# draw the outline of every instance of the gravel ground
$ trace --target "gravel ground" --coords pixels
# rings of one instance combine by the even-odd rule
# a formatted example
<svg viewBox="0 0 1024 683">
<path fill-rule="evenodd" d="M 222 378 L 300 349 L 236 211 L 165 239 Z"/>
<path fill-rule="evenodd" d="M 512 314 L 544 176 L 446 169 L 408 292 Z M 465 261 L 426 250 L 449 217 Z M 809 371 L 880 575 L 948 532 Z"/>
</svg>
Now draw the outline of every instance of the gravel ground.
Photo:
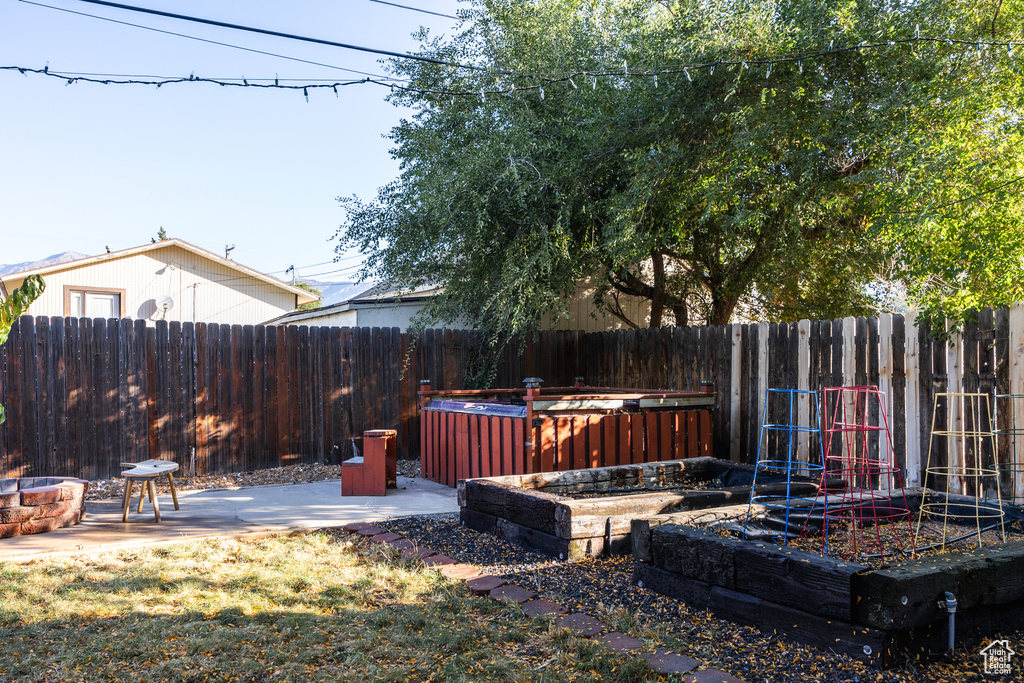
<svg viewBox="0 0 1024 683">
<path fill-rule="evenodd" d="M 300 464 L 290 466 L 261 470 L 218 475 L 208 475 L 189 477 L 175 475 L 175 485 L 178 490 L 216 489 L 235 489 L 248 486 L 281 485 L 332 480 L 339 480 L 341 476 L 341 465 Z M 86 497 L 87 500 L 119 499 L 123 494 L 123 478 L 91 481 Z M 418 460 L 398 460 L 398 474 L 411 478 L 418 477 L 420 473 L 420 464 Z M 165 478 L 158 478 L 157 483 L 158 493 L 166 493 L 168 489 Z"/>
<path fill-rule="evenodd" d="M 980 646 L 957 652 L 953 660 L 911 664 L 888 671 L 878 671 L 851 659 L 792 642 L 776 635 L 716 618 L 706 610 L 693 610 L 684 603 L 632 585 L 633 558 L 617 556 L 564 563 L 461 526 L 456 515 L 440 515 L 379 522 L 377 526 L 402 534 L 424 546 L 541 593 L 573 611 L 585 611 L 617 629 L 624 630 L 653 644 L 664 644 L 701 661 L 703 666 L 721 669 L 751 683 L 786 681 L 884 682 L 889 683 L 1024 680 L 1024 663 L 1015 663 L 1015 674 L 1002 678 L 984 675 Z M 1013 648 L 1024 643 L 1024 632 L 1006 632 L 993 639 L 1007 638 Z"/>
</svg>

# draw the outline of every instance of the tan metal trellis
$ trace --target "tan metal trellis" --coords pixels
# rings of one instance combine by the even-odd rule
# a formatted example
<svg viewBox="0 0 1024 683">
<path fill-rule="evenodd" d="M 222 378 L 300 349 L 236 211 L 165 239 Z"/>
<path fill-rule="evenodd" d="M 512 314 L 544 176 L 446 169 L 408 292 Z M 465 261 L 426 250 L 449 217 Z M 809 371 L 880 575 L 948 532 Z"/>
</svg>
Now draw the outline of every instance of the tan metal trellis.
<svg viewBox="0 0 1024 683">
<path fill-rule="evenodd" d="M 936 491 L 942 495 L 928 495 L 927 489 L 923 494 L 915 533 L 916 545 L 921 549 L 921 530 L 925 519 L 942 521 L 941 541 L 933 545 L 944 551 L 947 543 L 976 535 L 978 548 L 983 544 L 982 535 L 983 531 L 998 529 L 1002 542 L 1006 541 L 1004 515 L 999 487 L 999 473 L 995 466 L 995 443 L 989 394 L 977 393 L 949 393 L 935 393 L 933 408 L 932 426 L 924 482 L 943 482 L 945 491 Z M 976 529 L 967 535 L 950 538 L 950 523 L 959 519 L 973 520 Z M 947 462 L 943 466 L 936 462 L 937 439 L 944 440 L 947 447 Z M 995 501 L 986 499 L 986 484 L 995 492 Z M 940 408 L 944 408 L 945 425 L 938 425 Z M 973 491 L 973 496 L 959 495 Z"/>
</svg>

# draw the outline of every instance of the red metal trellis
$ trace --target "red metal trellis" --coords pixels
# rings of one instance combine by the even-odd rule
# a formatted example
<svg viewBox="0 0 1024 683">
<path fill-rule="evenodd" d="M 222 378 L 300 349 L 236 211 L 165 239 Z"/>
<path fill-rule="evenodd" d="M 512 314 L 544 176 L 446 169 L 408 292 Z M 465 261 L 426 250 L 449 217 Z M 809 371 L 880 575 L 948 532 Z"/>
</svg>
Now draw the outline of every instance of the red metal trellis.
<svg viewBox="0 0 1024 683">
<path fill-rule="evenodd" d="M 839 550 L 840 554 L 856 557 L 872 554 L 905 553 L 914 556 L 913 528 L 901 473 L 893 458 L 893 447 L 886 412 L 886 394 L 874 386 L 827 387 L 823 391 L 825 422 L 825 468 L 820 488 L 827 490 L 823 550 L 829 542 L 836 543 L 842 530 L 849 535 L 847 541 Z M 837 478 L 843 482 L 836 486 Z"/>
</svg>

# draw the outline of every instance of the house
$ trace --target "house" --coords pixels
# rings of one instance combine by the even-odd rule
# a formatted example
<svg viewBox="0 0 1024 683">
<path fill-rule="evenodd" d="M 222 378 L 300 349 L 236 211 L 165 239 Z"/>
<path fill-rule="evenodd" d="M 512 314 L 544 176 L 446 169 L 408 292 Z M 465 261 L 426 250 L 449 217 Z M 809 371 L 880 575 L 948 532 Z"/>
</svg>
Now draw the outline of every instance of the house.
<svg viewBox="0 0 1024 683">
<path fill-rule="evenodd" d="M 37 316 L 122 318 L 231 324 L 259 324 L 319 299 L 316 295 L 179 239 L 167 239 L 137 247 L 0 275 L 0 296 L 7 296 L 29 275 L 37 274 L 43 277 L 47 287 L 41 297 L 32 304 L 31 313 Z"/>
<path fill-rule="evenodd" d="M 398 288 L 374 284 L 366 286 L 345 301 L 305 311 L 292 311 L 271 320 L 266 324 L 336 327 L 398 327 L 404 330 L 408 328 L 413 317 L 418 314 L 427 300 L 443 290 L 435 286 L 422 287 L 400 296 Z"/>
<path fill-rule="evenodd" d="M 418 288 L 414 291 L 400 294 L 399 288 L 373 285 L 342 302 L 306 311 L 294 311 L 269 321 L 268 324 L 340 327 L 396 327 L 407 330 L 413 317 L 419 313 L 429 298 L 442 292 L 443 288 L 435 285 Z M 590 332 L 618 329 L 629 326 L 607 309 L 598 308 L 595 299 L 596 288 L 588 281 L 581 281 L 577 286 L 576 296 L 568 303 L 569 318 L 549 314 L 542 318 L 540 329 L 566 330 L 579 330 Z M 646 320 L 650 313 L 650 302 L 632 297 L 621 296 L 613 302 L 621 315 L 632 320 Z"/>
</svg>

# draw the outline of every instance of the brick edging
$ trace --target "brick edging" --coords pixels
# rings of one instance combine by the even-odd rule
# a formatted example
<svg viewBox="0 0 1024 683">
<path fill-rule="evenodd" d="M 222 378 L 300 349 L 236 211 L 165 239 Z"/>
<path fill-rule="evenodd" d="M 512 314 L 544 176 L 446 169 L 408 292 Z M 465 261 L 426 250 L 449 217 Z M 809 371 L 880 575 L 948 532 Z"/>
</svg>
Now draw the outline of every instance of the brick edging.
<svg viewBox="0 0 1024 683">
<path fill-rule="evenodd" d="M 50 531 L 56 529 L 77 524 L 85 517 L 85 504 L 84 497 L 89 485 L 87 481 L 69 477 L 27 477 L 18 479 L 0 479 L 0 538 L 7 538 Z"/>
</svg>

